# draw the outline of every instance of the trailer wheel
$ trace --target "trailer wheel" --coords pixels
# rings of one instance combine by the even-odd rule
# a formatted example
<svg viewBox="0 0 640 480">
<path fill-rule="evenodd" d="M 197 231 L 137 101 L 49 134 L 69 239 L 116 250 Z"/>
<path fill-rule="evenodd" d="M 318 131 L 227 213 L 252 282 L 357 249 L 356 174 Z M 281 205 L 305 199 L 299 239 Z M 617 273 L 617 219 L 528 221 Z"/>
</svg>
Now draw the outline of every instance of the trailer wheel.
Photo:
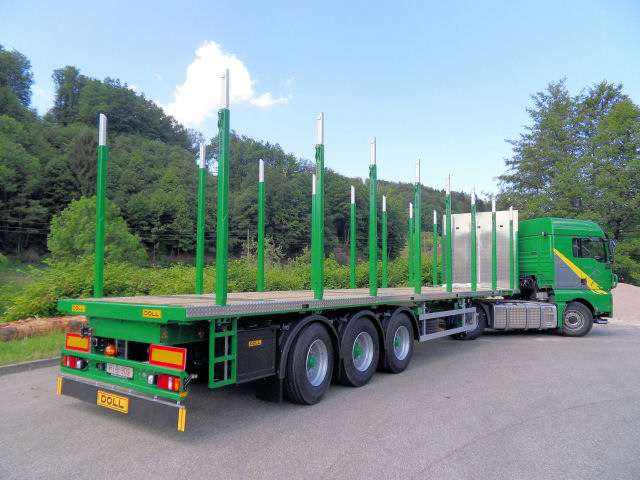
<svg viewBox="0 0 640 480">
<path fill-rule="evenodd" d="M 373 375 L 377 367 L 379 355 L 379 337 L 376 329 L 372 322 L 367 317 L 360 317 L 347 326 L 342 339 L 342 360 L 340 382 L 348 386 L 359 387 L 367 383 Z"/>
<path fill-rule="evenodd" d="M 477 338 L 482 335 L 486 326 L 486 314 L 484 310 L 481 306 L 477 305 L 476 310 L 477 315 L 476 317 L 477 323 L 475 328 L 471 330 L 464 332 L 458 334 L 452 335 L 452 338 L 462 340 L 473 340 Z"/>
<path fill-rule="evenodd" d="M 385 332 L 386 370 L 391 373 L 399 373 L 405 370 L 409 364 L 411 359 L 413 348 L 413 328 L 410 320 L 406 313 L 400 313 L 391 318 Z"/>
<path fill-rule="evenodd" d="M 591 329 L 593 325 L 593 316 L 590 310 L 584 305 L 578 302 L 571 302 L 566 305 L 563 315 L 562 332 L 564 336 L 578 337 L 586 335 Z"/>
<path fill-rule="evenodd" d="M 333 351 L 331 339 L 326 329 L 320 323 L 312 323 L 303 329 L 297 338 L 293 347 L 288 354 L 285 382 L 285 391 L 288 398 L 294 403 L 311 405 L 320 401 L 330 385 L 333 369 Z"/>
</svg>

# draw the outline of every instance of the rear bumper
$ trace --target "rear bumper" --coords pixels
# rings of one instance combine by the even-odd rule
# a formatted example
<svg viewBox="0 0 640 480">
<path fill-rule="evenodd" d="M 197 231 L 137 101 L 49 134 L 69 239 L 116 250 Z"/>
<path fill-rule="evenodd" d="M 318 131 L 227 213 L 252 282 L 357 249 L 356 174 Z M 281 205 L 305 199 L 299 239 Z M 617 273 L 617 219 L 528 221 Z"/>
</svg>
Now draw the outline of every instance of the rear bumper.
<svg viewBox="0 0 640 480">
<path fill-rule="evenodd" d="M 126 413 L 119 409 L 112 408 L 115 414 L 125 415 L 136 418 L 149 423 L 165 425 L 175 427 L 180 431 L 184 432 L 186 427 L 186 416 L 187 410 L 185 405 L 178 402 L 173 402 L 153 396 L 149 396 L 100 382 L 93 381 L 63 373 L 58 378 L 57 393 L 75 398 L 99 406 L 98 402 L 100 393 L 106 393 L 127 399 Z"/>
</svg>

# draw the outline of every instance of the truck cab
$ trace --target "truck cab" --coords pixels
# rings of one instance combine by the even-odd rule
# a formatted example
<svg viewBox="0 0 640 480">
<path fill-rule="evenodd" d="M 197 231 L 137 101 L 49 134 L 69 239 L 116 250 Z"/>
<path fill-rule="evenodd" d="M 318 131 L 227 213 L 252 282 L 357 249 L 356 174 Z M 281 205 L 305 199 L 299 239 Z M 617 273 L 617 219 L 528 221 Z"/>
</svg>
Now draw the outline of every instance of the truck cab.
<svg viewBox="0 0 640 480">
<path fill-rule="evenodd" d="M 613 243 L 596 223 L 590 221 L 548 217 L 523 221 L 519 222 L 518 253 L 520 273 L 520 286 L 522 295 L 531 300 L 550 300 L 558 305 L 558 327 L 563 327 L 563 322 L 578 323 L 592 323 L 593 319 L 597 322 L 606 322 L 601 318 L 612 316 L 612 299 L 611 290 L 617 283 L 617 276 L 612 272 L 613 256 Z M 577 330 L 585 329 L 587 333 L 592 325 L 581 325 Z M 588 313 L 592 320 L 578 318 Z"/>
</svg>

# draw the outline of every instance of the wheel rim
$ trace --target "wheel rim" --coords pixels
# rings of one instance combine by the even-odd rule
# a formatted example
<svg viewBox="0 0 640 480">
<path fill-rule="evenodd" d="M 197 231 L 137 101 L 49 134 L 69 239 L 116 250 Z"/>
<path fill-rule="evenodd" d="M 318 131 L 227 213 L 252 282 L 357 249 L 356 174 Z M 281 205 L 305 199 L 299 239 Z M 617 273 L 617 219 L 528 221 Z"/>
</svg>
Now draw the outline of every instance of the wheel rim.
<svg viewBox="0 0 640 480">
<path fill-rule="evenodd" d="M 328 351 L 324 342 L 320 339 L 315 339 L 308 349 L 306 357 L 306 370 L 307 378 L 312 385 L 317 387 L 323 382 L 326 376 L 328 368 Z"/>
<path fill-rule="evenodd" d="M 573 310 L 568 310 L 565 315 L 564 324 L 567 328 L 574 330 L 581 329 L 585 322 L 585 319 L 581 313 L 577 311 Z"/>
<path fill-rule="evenodd" d="M 396 329 L 394 336 L 394 354 L 398 360 L 404 360 L 407 356 L 409 352 L 410 342 L 410 338 L 408 329 L 403 324 Z"/>
<path fill-rule="evenodd" d="M 361 331 L 356 337 L 353 344 L 352 354 L 353 356 L 353 362 L 356 369 L 361 372 L 366 371 L 370 366 L 372 362 L 374 349 L 372 336 L 367 332 Z"/>
</svg>

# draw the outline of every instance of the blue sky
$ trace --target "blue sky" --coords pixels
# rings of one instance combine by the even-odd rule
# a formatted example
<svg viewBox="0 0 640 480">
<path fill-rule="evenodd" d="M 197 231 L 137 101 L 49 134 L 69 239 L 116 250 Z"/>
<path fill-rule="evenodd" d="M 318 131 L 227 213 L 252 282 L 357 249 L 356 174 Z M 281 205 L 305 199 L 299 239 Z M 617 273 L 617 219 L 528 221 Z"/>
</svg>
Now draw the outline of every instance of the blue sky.
<svg viewBox="0 0 640 480">
<path fill-rule="evenodd" d="M 469 191 L 475 183 L 477 192 L 497 192 L 496 176 L 505 172 L 504 159 L 512 154 L 506 139 L 516 139 L 530 121 L 525 109 L 532 105 L 530 95 L 565 76 L 572 94 L 603 80 L 624 84 L 624 90 L 636 103 L 640 103 L 640 1 L 583 1 L 335 2 L 256 2 L 228 1 L 217 2 L 113 1 L 108 2 L 0 0 L 0 42 L 6 49 L 17 49 L 30 59 L 35 81 L 32 103 L 42 115 L 53 105 L 52 70 L 74 64 L 85 76 L 119 78 L 210 139 L 215 133 L 220 84 L 217 72 L 231 65 L 231 127 L 239 133 L 281 145 L 285 151 L 310 160 L 314 156 L 317 113 L 325 112 L 325 165 L 347 176 L 368 176 L 370 138 L 377 136 L 378 178 L 399 181 L 413 181 L 415 159 L 422 158 L 422 183 L 442 190 L 447 173 L 451 173 L 451 190 Z"/>
</svg>

